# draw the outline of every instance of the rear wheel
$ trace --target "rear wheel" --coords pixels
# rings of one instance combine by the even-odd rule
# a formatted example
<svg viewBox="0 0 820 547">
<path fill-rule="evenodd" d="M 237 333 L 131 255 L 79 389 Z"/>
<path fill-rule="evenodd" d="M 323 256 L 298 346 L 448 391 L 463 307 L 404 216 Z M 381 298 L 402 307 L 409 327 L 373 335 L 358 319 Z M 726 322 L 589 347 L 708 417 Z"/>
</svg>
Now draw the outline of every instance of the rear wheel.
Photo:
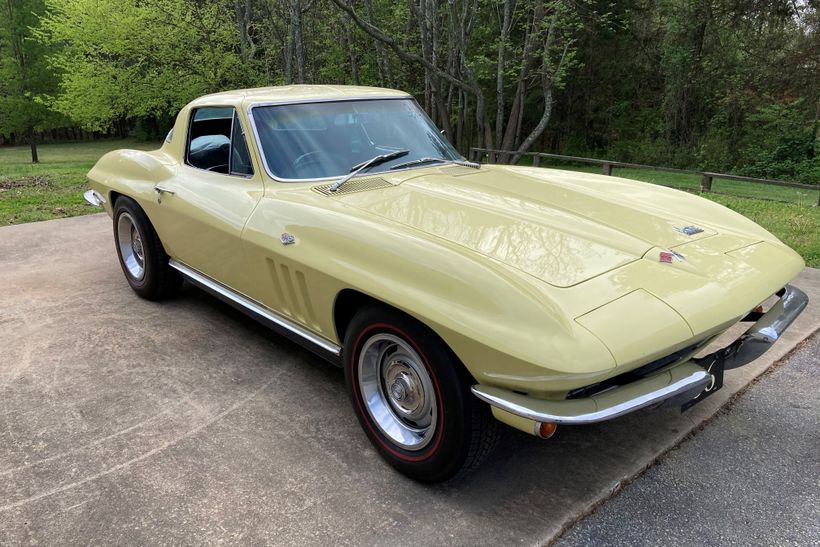
<svg viewBox="0 0 820 547">
<path fill-rule="evenodd" d="M 358 312 L 347 329 L 344 360 L 346 380 L 355 411 L 363 428 L 374 446 L 391 465 L 409 477 L 426 482 L 440 482 L 476 467 L 495 445 L 499 434 L 498 425 L 485 405 L 470 393 L 471 378 L 463 366 L 436 335 L 423 325 L 402 313 L 387 307 L 371 306 Z"/>
<path fill-rule="evenodd" d="M 137 203 L 126 197 L 120 197 L 115 202 L 113 219 L 115 243 L 119 260 L 124 274 L 130 286 L 139 296 L 151 300 L 156 300 L 173 295 L 180 288 L 181 276 L 168 265 L 168 258 L 156 233 L 147 217 Z"/>
</svg>

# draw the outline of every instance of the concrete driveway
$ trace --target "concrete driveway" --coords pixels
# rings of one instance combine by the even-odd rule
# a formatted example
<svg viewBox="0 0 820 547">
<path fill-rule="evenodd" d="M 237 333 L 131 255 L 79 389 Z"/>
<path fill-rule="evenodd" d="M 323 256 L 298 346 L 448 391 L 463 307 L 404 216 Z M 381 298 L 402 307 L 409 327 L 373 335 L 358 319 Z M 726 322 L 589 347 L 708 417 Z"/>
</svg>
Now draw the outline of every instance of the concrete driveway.
<svg viewBox="0 0 820 547">
<path fill-rule="evenodd" d="M 117 264 L 109 218 L 93 216 L 0 228 L 0 544 L 190 543 L 217 542 L 331 544 L 538 544 L 546 542 L 690 432 L 768 365 L 820 326 L 820 271 L 807 269 L 797 283 L 815 302 L 764 360 L 728 374 L 726 388 L 683 416 L 675 409 L 644 411 L 606 424 L 562 429 L 547 443 L 510 430 L 500 448 L 479 471 L 460 481 L 437 486 L 421 486 L 393 472 L 371 448 L 349 407 L 341 372 L 190 286 L 177 299 L 160 304 L 142 301 L 130 291 Z"/>
</svg>

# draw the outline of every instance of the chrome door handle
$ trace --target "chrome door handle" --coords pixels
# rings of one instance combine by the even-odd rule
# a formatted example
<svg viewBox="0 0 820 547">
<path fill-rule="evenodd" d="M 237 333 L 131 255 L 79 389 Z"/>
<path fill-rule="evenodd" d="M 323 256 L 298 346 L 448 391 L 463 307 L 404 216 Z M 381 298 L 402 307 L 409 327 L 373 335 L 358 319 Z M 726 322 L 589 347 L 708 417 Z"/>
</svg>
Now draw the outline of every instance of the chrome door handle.
<svg viewBox="0 0 820 547">
<path fill-rule="evenodd" d="M 162 187 L 158 185 L 154 187 L 154 191 L 161 195 L 164 194 L 174 195 L 176 193 L 175 192 Z"/>
</svg>

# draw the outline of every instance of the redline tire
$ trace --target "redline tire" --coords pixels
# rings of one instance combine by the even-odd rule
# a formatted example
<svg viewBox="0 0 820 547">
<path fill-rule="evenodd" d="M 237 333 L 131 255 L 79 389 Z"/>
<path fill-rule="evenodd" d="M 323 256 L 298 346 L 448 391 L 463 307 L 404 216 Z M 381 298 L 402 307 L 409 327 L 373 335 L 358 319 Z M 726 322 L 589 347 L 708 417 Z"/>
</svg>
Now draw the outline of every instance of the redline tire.
<svg viewBox="0 0 820 547">
<path fill-rule="evenodd" d="M 178 272 L 170 267 L 168 263 L 169 259 L 153 227 L 144 212 L 135 201 L 122 195 L 114 203 L 113 225 L 115 246 L 120 264 L 127 281 L 136 294 L 148 300 L 158 300 L 169 297 L 178 292 L 182 279 Z"/>
<path fill-rule="evenodd" d="M 356 313 L 346 331 L 343 357 L 346 382 L 353 406 L 361 425 L 374 447 L 388 463 L 408 477 L 425 482 L 442 482 L 477 467 L 497 443 L 500 428 L 486 405 L 470 393 L 471 378 L 463 366 L 447 347 L 430 329 L 403 313 L 386 306 L 369 306 Z"/>
</svg>

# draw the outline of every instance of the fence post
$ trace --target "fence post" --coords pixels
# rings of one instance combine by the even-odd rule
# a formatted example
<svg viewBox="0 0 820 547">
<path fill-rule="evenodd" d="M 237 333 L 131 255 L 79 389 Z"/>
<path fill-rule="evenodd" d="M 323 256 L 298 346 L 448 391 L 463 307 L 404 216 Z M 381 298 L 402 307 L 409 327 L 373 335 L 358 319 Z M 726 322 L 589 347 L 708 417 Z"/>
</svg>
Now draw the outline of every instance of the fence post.
<svg viewBox="0 0 820 547">
<path fill-rule="evenodd" d="M 710 174 L 704 173 L 702 177 L 701 186 L 701 192 L 703 193 L 710 192 L 712 187 L 712 177 Z"/>
<path fill-rule="evenodd" d="M 533 157 L 533 167 L 539 167 L 540 165 L 540 156 L 539 154 L 535 154 Z"/>
<path fill-rule="evenodd" d="M 612 174 L 613 165 L 610 163 L 603 163 L 602 168 L 603 166 L 603 174 L 607 176 L 611 176 Z"/>
</svg>

